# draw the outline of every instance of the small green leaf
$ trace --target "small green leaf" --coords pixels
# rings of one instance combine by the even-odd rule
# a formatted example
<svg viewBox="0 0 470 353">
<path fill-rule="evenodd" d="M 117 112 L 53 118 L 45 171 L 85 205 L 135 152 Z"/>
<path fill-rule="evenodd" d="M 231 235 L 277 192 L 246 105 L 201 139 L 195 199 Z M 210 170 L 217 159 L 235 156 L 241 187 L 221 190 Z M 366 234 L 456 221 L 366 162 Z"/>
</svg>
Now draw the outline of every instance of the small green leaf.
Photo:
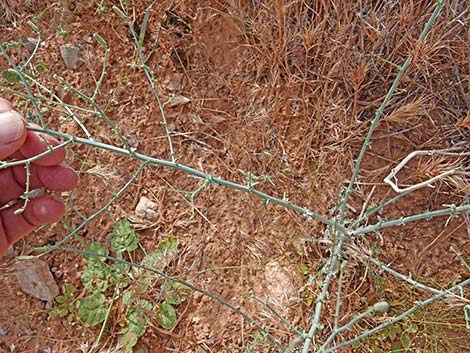
<svg viewBox="0 0 470 353">
<path fill-rule="evenodd" d="M 32 21 L 28 21 L 27 23 L 28 25 L 34 32 L 39 33 L 39 29 L 37 25 L 33 22 Z"/>
<path fill-rule="evenodd" d="M 104 321 L 106 316 L 107 309 L 105 305 L 105 296 L 101 293 L 94 293 L 82 299 L 79 303 L 78 310 L 78 314 L 81 320 L 86 324 L 92 326 L 96 325 Z"/>
<path fill-rule="evenodd" d="M 178 239 L 176 237 L 170 236 L 164 240 L 159 244 L 158 249 L 162 252 L 172 253 L 173 254 L 177 252 L 178 247 L 180 243 Z"/>
<path fill-rule="evenodd" d="M 67 307 L 61 307 L 63 308 L 59 308 L 58 313 L 57 311 L 58 316 L 62 318 L 68 315 L 69 313 L 69 311 Z"/>
<path fill-rule="evenodd" d="M 3 76 L 4 80 L 11 84 L 17 83 L 21 81 L 21 79 L 18 73 L 15 71 L 11 69 L 9 69 L 4 71 L 3 72 Z"/>
<path fill-rule="evenodd" d="M 308 266 L 304 264 L 300 264 L 298 267 L 299 272 L 304 276 L 308 276 L 310 272 L 309 268 Z"/>
<path fill-rule="evenodd" d="M 122 299 L 123 304 L 128 305 L 131 303 L 134 297 L 134 295 L 132 291 L 128 289 L 123 292 Z"/>
<path fill-rule="evenodd" d="M 181 296 L 177 293 L 173 293 L 175 294 L 167 295 L 164 301 L 168 304 L 175 306 L 177 306 L 181 304 L 183 300 Z"/>
<path fill-rule="evenodd" d="M 135 230 L 128 220 L 124 218 L 119 222 L 115 226 L 112 233 L 111 244 L 113 248 L 117 253 L 121 253 L 125 251 L 132 251 L 136 249 L 138 244 L 139 240 L 135 232 Z"/>
<path fill-rule="evenodd" d="M 173 306 L 168 303 L 165 302 L 161 304 L 157 313 L 156 321 L 164 328 L 167 329 L 171 329 L 175 326 L 177 321 L 177 317 L 176 312 Z"/>
<path fill-rule="evenodd" d="M 129 23 L 129 18 L 121 9 L 114 5 L 113 4 L 112 8 L 115 13 L 120 16 L 123 21 L 127 23 L 128 21 Z"/>
<path fill-rule="evenodd" d="M 60 295 L 56 297 L 55 300 L 58 304 L 63 304 L 66 300 L 65 296 L 64 295 Z"/>
<path fill-rule="evenodd" d="M 71 295 L 73 298 L 74 291 L 75 293 L 75 288 L 73 284 L 69 283 L 67 284 L 66 284 L 64 292 L 65 295 L 70 297 Z"/>
<path fill-rule="evenodd" d="M 177 253 L 179 241 L 176 237 L 170 236 L 161 242 L 155 252 L 147 254 L 142 261 L 142 265 L 144 266 L 161 270 L 165 269 L 172 260 Z"/>
<path fill-rule="evenodd" d="M 19 41 L 10 41 L 8 42 L 2 43 L 5 48 L 8 49 L 18 49 L 20 46 L 21 45 Z"/>
</svg>

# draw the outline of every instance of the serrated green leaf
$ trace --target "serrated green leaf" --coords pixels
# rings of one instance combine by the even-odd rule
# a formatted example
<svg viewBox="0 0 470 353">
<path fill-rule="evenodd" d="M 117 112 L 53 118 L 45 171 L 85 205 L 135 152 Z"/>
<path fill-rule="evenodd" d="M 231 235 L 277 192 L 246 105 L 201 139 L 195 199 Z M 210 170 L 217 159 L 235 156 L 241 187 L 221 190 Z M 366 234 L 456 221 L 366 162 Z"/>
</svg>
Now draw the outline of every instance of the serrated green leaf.
<svg viewBox="0 0 470 353">
<path fill-rule="evenodd" d="M 164 270 L 172 260 L 177 253 L 179 242 L 177 238 L 170 236 L 161 242 L 155 252 L 147 254 L 142 261 L 142 265 L 147 267 L 154 268 L 158 270 Z"/>
<path fill-rule="evenodd" d="M 108 280 L 111 276 L 111 272 L 108 266 L 102 262 L 98 261 L 90 263 L 86 269 L 81 276 L 81 281 L 85 289 L 89 291 L 103 291 L 109 287 Z"/>
<path fill-rule="evenodd" d="M 172 293 L 174 294 L 167 295 L 165 298 L 165 302 L 168 304 L 175 306 L 177 306 L 181 304 L 183 300 L 181 296 L 177 293 Z"/>
<path fill-rule="evenodd" d="M 21 81 L 21 79 L 18 73 L 15 71 L 11 69 L 10 69 L 3 71 L 2 75 L 5 81 L 11 84 L 17 83 Z"/>
<path fill-rule="evenodd" d="M 103 244 L 99 242 L 94 242 L 84 247 L 85 248 L 85 252 L 90 252 L 88 253 L 103 255 L 103 256 L 84 255 L 85 258 L 88 263 L 97 261 L 104 262 L 107 260 L 104 256 L 108 256 L 109 253 L 107 247 Z"/>
<path fill-rule="evenodd" d="M 104 321 L 106 316 L 107 309 L 105 305 L 105 296 L 101 293 L 94 293 L 90 295 L 83 298 L 79 303 L 78 310 L 78 314 L 83 323 L 92 326 L 96 325 Z"/>
<path fill-rule="evenodd" d="M 133 292 L 129 289 L 128 289 L 123 292 L 122 299 L 123 304 L 128 305 L 131 303 L 134 297 L 134 296 Z"/>
<path fill-rule="evenodd" d="M 125 353 L 131 353 L 133 348 L 137 342 L 139 338 L 145 333 L 148 327 L 149 316 L 152 309 L 151 303 L 145 300 L 140 300 L 137 305 L 129 308 L 126 315 L 126 325 L 121 332 L 120 341 L 123 346 Z"/>
<path fill-rule="evenodd" d="M 139 241 L 134 228 L 127 219 L 123 218 L 120 222 L 118 222 L 115 226 L 112 233 L 111 244 L 113 248 L 117 253 L 121 253 L 125 251 L 132 251 L 136 249 Z"/>
<path fill-rule="evenodd" d="M 175 326 L 177 321 L 177 317 L 175 309 L 173 306 L 165 302 L 161 304 L 157 313 L 156 320 L 163 328 L 167 329 L 171 329 Z"/>
</svg>

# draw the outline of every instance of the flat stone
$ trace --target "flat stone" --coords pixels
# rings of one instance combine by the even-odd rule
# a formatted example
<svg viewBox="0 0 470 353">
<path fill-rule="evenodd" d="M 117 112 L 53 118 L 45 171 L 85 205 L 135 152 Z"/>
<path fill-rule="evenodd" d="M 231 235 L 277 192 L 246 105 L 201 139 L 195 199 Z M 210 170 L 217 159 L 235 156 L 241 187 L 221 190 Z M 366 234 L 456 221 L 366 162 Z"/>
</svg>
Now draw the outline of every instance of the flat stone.
<svg viewBox="0 0 470 353">
<path fill-rule="evenodd" d="M 35 298 L 52 303 L 53 299 L 60 293 L 59 288 L 54 279 L 47 263 L 39 259 L 32 259 L 34 260 L 20 261 L 17 262 L 15 268 L 16 269 L 15 273 L 17 280 L 20 285 L 22 290 L 29 295 Z"/>
<path fill-rule="evenodd" d="M 63 59 L 67 68 L 70 69 L 76 69 L 78 65 L 78 59 L 79 61 L 81 51 L 79 50 L 81 49 L 76 46 L 68 44 L 67 44 L 60 47 L 60 52 Z"/>
</svg>

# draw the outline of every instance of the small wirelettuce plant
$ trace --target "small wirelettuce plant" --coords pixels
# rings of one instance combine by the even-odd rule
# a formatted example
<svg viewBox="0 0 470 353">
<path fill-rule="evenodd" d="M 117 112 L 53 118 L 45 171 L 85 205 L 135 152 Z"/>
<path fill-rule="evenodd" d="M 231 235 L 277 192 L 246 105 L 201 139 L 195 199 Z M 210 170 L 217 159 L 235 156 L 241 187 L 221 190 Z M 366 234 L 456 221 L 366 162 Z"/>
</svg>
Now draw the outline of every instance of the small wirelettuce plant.
<svg viewBox="0 0 470 353">
<path fill-rule="evenodd" d="M 470 210 L 469 204 L 446 204 L 433 210 L 384 220 L 379 216 L 385 208 L 408 194 L 408 190 L 378 204 L 370 205 L 368 199 L 361 205 L 362 212 L 348 212 L 364 157 L 372 145 L 372 136 L 412 62 L 416 53 L 411 53 L 402 64 L 395 64 L 397 75 L 381 104 L 376 111 L 357 157 L 354 161 L 352 176 L 340 192 L 336 207 L 330 215 L 322 215 L 292 202 L 286 197 L 275 197 L 256 188 L 265 182 L 276 185 L 272 177 L 259 177 L 253 172 L 246 172 L 246 183 L 238 183 L 218 177 L 202 170 L 180 163 L 172 141 L 174 134 L 166 119 L 165 106 L 160 97 L 155 72 L 147 64 L 147 58 L 143 52 L 143 41 L 148 23 L 155 1 L 143 10 L 143 20 L 139 28 L 131 18 L 132 4 L 123 1 L 111 8 L 127 27 L 136 51 L 132 67 L 142 71 L 160 111 L 169 153 L 169 159 L 157 158 L 153 155 L 141 153 L 116 126 L 99 103 L 97 97 L 106 76 L 110 52 L 109 44 L 97 33 L 94 38 L 103 52 L 103 66 L 94 89 L 86 93 L 80 90 L 60 76 L 49 77 L 58 85 L 81 100 L 84 106 L 74 106 L 65 102 L 54 91 L 41 84 L 38 79 L 39 74 L 49 69 L 45 63 L 32 63 L 41 39 L 38 26 L 32 26 L 38 37 L 37 47 L 24 62 L 16 62 L 10 53 L 20 46 L 16 41 L 0 43 L 0 51 L 11 67 L 2 72 L 4 85 L 12 92 L 18 92 L 23 102 L 29 102 L 34 109 L 28 117 L 41 127 L 29 127 L 31 131 L 46 133 L 62 139 L 64 143 L 43 153 L 49 153 L 59 147 L 76 145 L 105 150 L 141 162 L 140 166 L 128 180 L 99 211 L 86 218 L 66 236 L 56 244 L 37 249 L 43 253 L 58 250 L 77 252 L 83 255 L 87 264 L 80 278 L 86 294 L 82 299 L 75 298 L 76 289 L 70 285 L 66 286 L 49 315 L 55 317 L 67 317 L 69 321 L 78 320 L 88 326 L 102 325 L 96 345 L 101 341 L 111 313 L 119 302 L 123 310 L 119 313 L 120 341 L 126 353 L 131 352 L 140 337 L 144 335 L 150 323 L 171 331 L 178 322 L 177 310 L 191 292 L 198 292 L 229 308 L 245 320 L 258 332 L 250 335 L 252 344 L 245 345 L 246 352 L 259 348 L 266 349 L 270 345 L 280 352 L 336 352 L 345 347 L 357 347 L 376 333 L 381 332 L 380 341 L 400 336 L 400 349 L 410 349 L 412 336 L 418 328 L 408 321 L 417 311 L 442 299 L 458 303 L 465 311 L 466 325 L 470 326 L 465 288 L 470 284 L 470 279 L 464 279 L 444 289 L 424 284 L 406 274 L 402 274 L 376 259 L 374 252 L 358 245 L 365 235 L 371 234 L 381 239 L 383 229 L 445 216 L 451 222 Z M 318 273 L 310 274 L 314 279 L 307 284 L 313 288 L 314 298 L 307 298 L 312 311 L 308 327 L 300 328 L 291 325 L 265 301 L 263 305 L 284 322 L 295 339 L 287 344 L 270 331 L 269 326 L 260 323 L 231 302 L 181 279 L 165 274 L 179 250 L 179 239 L 170 236 L 159 243 L 155 251 L 145 254 L 140 261 L 137 255 L 145 251 L 133 226 L 126 218 L 117 221 L 107 242 L 95 242 L 85 245 L 83 250 L 64 246 L 92 220 L 107 211 L 141 175 L 143 170 L 152 166 L 175 169 L 196 178 L 201 184 L 194 191 L 185 193 L 191 207 L 191 216 L 195 215 L 194 197 L 214 186 L 226 187 L 260 198 L 267 210 L 274 204 L 292 210 L 302 215 L 306 222 L 317 221 L 323 225 L 322 238 L 329 248 Z M 393 303 L 382 300 L 374 304 L 369 303 L 346 321 L 340 321 L 344 285 L 343 273 L 346 261 L 371 264 L 404 283 L 431 295 L 417 302 L 397 315 L 386 317 Z M 67 112 L 69 119 L 79 131 L 76 135 L 50 129 L 45 121 L 41 103 L 52 100 Z M 73 109 L 91 114 L 113 132 L 113 136 L 100 139 L 100 134 L 76 116 Z M 415 46 L 423 45 L 445 5 L 445 1 L 434 2 L 434 10 L 416 41 Z M 28 169 L 35 157 L 24 161 L 0 162 L 0 169 L 22 164 Z M 372 317 L 379 318 L 370 329 L 358 329 L 359 324 Z M 326 306 L 334 308 L 334 318 L 325 317 Z M 348 335 L 354 328 L 361 332 L 353 337 Z M 306 279 L 309 275 L 307 266 L 301 270 Z M 333 282 L 336 290 L 332 292 Z"/>
</svg>

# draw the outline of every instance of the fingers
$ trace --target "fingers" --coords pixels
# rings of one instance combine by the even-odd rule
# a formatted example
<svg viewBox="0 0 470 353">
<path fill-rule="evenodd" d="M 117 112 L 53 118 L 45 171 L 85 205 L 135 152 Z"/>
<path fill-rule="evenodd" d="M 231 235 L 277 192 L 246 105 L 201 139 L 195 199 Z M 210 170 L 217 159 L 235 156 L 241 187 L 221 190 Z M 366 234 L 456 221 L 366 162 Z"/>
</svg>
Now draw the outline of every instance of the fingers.
<svg viewBox="0 0 470 353">
<path fill-rule="evenodd" d="M 9 102 L 0 97 L 0 159 L 5 159 L 12 156 L 19 159 L 30 158 L 47 150 L 52 146 L 56 146 L 60 144 L 56 139 L 50 136 L 26 130 L 26 124 L 21 115 L 13 109 Z M 48 166 L 58 164 L 64 160 L 66 151 L 63 148 L 50 153 L 34 162 L 39 165 Z M 29 125 L 39 127 L 33 123 Z"/>
<path fill-rule="evenodd" d="M 30 190 L 43 187 L 53 191 L 61 192 L 71 190 L 77 185 L 78 177 L 74 170 L 66 166 L 61 165 L 47 166 L 37 166 L 31 163 L 30 168 Z M 7 203 L 12 200 L 15 200 L 24 193 L 26 182 L 26 171 L 23 165 L 0 170 L 0 194 L 0 206 Z"/>
<path fill-rule="evenodd" d="M 23 159 L 32 157 L 37 155 L 50 149 L 50 146 L 56 146 L 60 144 L 56 139 L 50 136 L 30 131 L 27 131 L 27 135 L 26 139 L 24 143 L 18 151 L 22 158 Z M 56 165 L 60 163 L 64 160 L 66 153 L 65 149 L 61 148 L 50 153 L 32 162 L 38 165 L 47 166 Z M 17 154 L 16 158 L 21 158 Z"/>
<path fill-rule="evenodd" d="M 8 157 L 21 147 L 26 139 L 26 132 L 25 123 L 20 114 L 13 110 L 8 102 L 0 98 L 0 159 L 4 159 Z"/>
<path fill-rule="evenodd" d="M 15 216 L 14 212 L 24 204 L 20 202 L 4 210 L 0 211 L 0 257 L 5 253 L 9 245 L 14 244 L 24 236 L 32 231 L 36 228 L 45 224 L 53 223 L 59 221 L 62 217 L 64 213 L 65 207 L 62 203 L 49 196 L 43 196 L 31 200 L 23 213 Z"/>
</svg>

